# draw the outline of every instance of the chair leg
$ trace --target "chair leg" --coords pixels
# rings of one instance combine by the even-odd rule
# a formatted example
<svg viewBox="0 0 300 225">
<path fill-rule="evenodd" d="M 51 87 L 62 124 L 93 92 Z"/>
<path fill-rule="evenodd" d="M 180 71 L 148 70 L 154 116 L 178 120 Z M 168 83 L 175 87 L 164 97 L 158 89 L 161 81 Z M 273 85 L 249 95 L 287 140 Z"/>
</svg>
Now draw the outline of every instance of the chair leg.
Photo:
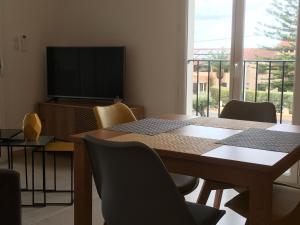
<svg viewBox="0 0 300 225">
<path fill-rule="evenodd" d="M 73 152 L 71 152 L 70 157 L 71 177 L 71 204 L 73 204 L 74 200 L 74 188 L 73 184 L 74 186 L 73 175 L 74 177 L 73 172 L 73 166 L 74 168 L 73 163 Z"/>
<path fill-rule="evenodd" d="M 57 189 L 57 187 L 56 180 L 57 180 L 56 177 L 56 154 L 57 153 L 53 152 L 53 167 L 54 171 L 53 169 L 54 175 L 54 191 L 58 190 Z"/>
<path fill-rule="evenodd" d="M 32 190 L 32 204 L 34 207 L 35 203 L 35 186 L 34 181 L 35 183 L 34 174 L 34 164 L 35 166 L 34 159 L 34 152 L 36 151 L 32 150 L 32 155 L 31 155 L 32 157 L 31 162 L 32 166 L 31 164 L 32 168 L 32 188 L 31 186 Z"/>
<path fill-rule="evenodd" d="M 11 169 L 13 169 L 13 148 L 11 146 L 10 150 L 11 158 Z"/>
<path fill-rule="evenodd" d="M 25 165 L 25 181 L 26 183 L 25 182 L 26 188 L 27 191 L 28 189 L 28 178 L 27 163 L 27 149 L 25 145 L 24 150 L 24 157 L 25 163 L 24 161 Z"/>
<path fill-rule="evenodd" d="M 221 202 L 223 193 L 223 189 L 219 190 L 216 190 L 214 202 L 213 207 L 217 209 L 221 208 L 220 207 Z"/>
<path fill-rule="evenodd" d="M 199 195 L 197 201 L 198 204 L 201 204 L 206 205 L 208 199 L 211 192 L 211 189 L 209 183 L 210 182 L 204 181 Z"/>
<path fill-rule="evenodd" d="M 11 169 L 11 163 L 10 150 L 9 146 L 7 146 L 7 150 L 8 164 L 8 169 Z"/>
</svg>

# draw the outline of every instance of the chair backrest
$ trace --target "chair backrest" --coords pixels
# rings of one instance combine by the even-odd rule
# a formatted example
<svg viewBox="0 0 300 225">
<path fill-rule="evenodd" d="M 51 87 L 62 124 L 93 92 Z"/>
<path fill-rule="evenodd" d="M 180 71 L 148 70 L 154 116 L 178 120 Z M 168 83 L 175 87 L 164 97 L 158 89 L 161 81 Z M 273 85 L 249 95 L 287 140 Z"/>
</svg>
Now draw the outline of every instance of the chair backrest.
<svg viewBox="0 0 300 225">
<path fill-rule="evenodd" d="M 95 106 L 93 109 L 96 118 L 98 129 L 110 127 L 121 123 L 131 122 L 136 120 L 136 118 L 130 108 L 126 105 L 122 103 L 118 103 L 108 106 Z"/>
<path fill-rule="evenodd" d="M 93 174 L 98 193 L 102 200 L 102 212 L 107 225 L 167 225 L 195 225 L 195 221 L 186 206 L 183 198 L 178 192 L 173 182 L 159 157 L 152 149 L 141 143 L 135 142 L 113 142 L 96 139 L 90 136 L 85 136 L 85 140 L 92 167 Z"/>
<path fill-rule="evenodd" d="M 20 180 L 19 173 L 16 172 L 11 170 L 4 169 L 0 169 L 0 218 L 1 224 L 14 225 L 21 225 L 21 199 Z"/>
<path fill-rule="evenodd" d="M 276 123 L 277 121 L 276 114 L 276 110 L 274 104 L 267 102 L 259 103 L 245 102 L 236 100 L 232 100 L 226 104 L 221 113 L 219 117 L 222 118 L 232 119 L 245 120 L 263 122 Z"/>
</svg>

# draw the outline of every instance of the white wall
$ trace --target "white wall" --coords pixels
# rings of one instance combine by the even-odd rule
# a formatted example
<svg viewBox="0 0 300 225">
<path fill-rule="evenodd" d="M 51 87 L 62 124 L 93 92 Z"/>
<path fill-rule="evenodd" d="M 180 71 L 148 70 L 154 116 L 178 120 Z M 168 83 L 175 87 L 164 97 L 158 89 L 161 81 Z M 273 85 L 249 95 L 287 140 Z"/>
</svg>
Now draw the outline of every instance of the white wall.
<svg viewBox="0 0 300 225">
<path fill-rule="evenodd" d="M 36 103 L 44 99 L 44 72 L 45 68 L 44 57 L 44 52 L 49 30 L 50 32 L 52 14 L 51 1 L 47 0 L 2 0 L 1 5 L 3 14 L 2 17 L 3 45 L 2 54 L 4 58 L 4 65 L 5 67 L 4 76 L 1 82 L 4 87 L 1 93 L 4 93 L 4 106 L 1 110 L 4 114 L 6 126 L 12 128 L 21 127 L 21 123 L 24 115 L 27 112 L 36 110 Z M 27 51 L 18 50 L 17 39 L 22 34 L 27 35 Z"/>
<path fill-rule="evenodd" d="M 78 0 L 63 0 L 57 6 L 56 17 L 59 18 L 56 23 L 57 32 L 51 36 L 50 45 L 105 46 L 127 46 L 127 73 L 125 83 L 125 97 L 128 103 L 144 105 L 148 115 L 167 113 L 182 112 L 184 108 L 185 90 L 178 86 L 184 86 L 185 46 L 184 46 L 186 34 L 185 25 L 185 1 L 180 0 Z"/>
<path fill-rule="evenodd" d="M 0 55 L 4 60 L 4 76 L 0 78 L 0 128 L 15 128 L 20 127 L 25 113 L 37 110 L 37 103 L 46 99 L 45 64 L 45 47 L 51 45 L 70 46 L 74 45 L 89 46 L 108 46 L 123 45 L 127 47 L 127 74 L 125 84 L 125 96 L 128 103 L 144 105 L 148 115 L 155 115 L 165 113 L 185 112 L 185 65 L 186 55 L 185 50 L 186 28 L 186 0 L 58 0 L 0 0 Z M 27 36 L 26 51 L 21 50 L 17 40 L 23 34 Z"/>
<path fill-rule="evenodd" d="M 6 127 L 19 127 L 25 113 L 36 110 L 37 103 L 44 100 L 46 96 L 45 83 L 45 49 L 46 45 L 59 46 L 114 46 L 123 45 L 127 47 L 127 73 L 125 83 L 125 96 L 128 103 L 144 105 L 148 115 L 165 113 L 184 112 L 185 90 L 185 47 L 186 29 L 185 25 L 186 15 L 186 0 L 91 0 L 0 0 L 3 13 L 3 51 L 5 67 L 5 75 L 1 82 L 4 86 L 1 93 L 5 92 L 4 103 L 5 107 L 0 109 L 4 114 Z M 27 37 L 27 51 L 16 50 L 15 39 L 24 33 Z"/>
</svg>

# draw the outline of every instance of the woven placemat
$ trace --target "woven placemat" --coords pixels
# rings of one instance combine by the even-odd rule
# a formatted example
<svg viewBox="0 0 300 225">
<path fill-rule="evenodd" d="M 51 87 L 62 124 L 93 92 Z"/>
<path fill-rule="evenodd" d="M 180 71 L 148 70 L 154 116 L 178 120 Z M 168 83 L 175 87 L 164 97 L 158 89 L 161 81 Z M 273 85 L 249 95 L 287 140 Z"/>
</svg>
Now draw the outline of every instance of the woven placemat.
<svg viewBox="0 0 300 225">
<path fill-rule="evenodd" d="M 154 135 L 166 132 L 186 126 L 191 124 L 189 121 L 185 120 L 186 121 L 178 120 L 171 120 L 152 118 L 146 118 L 148 119 L 144 119 L 128 123 L 124 123 L 119 125 L 108 128 L 109 130 L 125 132 L 149 135 Z"/>
<path fill-rule="evenodd" d="M 275 131 L 260 129 L 252 128 L 217 142 L 218 144 L 235 146 L 259 149 L 273 151 L 289 153 L 297 147 L 300 146 L 300 134 L 298 133 L 285 132 L 279 131 Z"/>
<path fill-rule="evenodd" d="M 141 142 L 147 145 L 152 148 L 162 150 L 166 150 L 184 153 L 188 153 L 193 154 L 200 155 L 205 153 L 222 145 L 216 144 L 214 139 L 209 139 L 193 137 L 174 134 L 166 133 L 153 136 L 137 134 L 128 134 L 119 136 L 109 139 L 109 140 L 122 142 L 133 141 Z"/>
<path fill-rule="evenodd" d="M 273 123 L 269 123 L 250 121 L 240 120 L 226 119 L 222 118 L 202 117 L 198 117 L 200 118 L 196 118 L 189 120 L 193 125 L 204 126 L 222 128 L 238 130 L 246 130 L 250 128 L 255 128 L 266 129 L 274 125 Z"/>
</svg>

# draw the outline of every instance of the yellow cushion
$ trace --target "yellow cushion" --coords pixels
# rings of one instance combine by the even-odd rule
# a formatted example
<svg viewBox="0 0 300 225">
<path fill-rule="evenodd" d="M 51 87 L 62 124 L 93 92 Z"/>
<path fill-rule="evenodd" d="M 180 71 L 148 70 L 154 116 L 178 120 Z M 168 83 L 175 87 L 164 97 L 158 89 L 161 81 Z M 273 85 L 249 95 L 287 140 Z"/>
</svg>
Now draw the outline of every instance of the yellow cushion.
<svg viewBox="0 0 300 225">
<path fill-rule="evenodd" d="M 93 108 L 94 114 L 96 118 L 98 129 L 106 128 L 123 123 L 135 121 L 137 119 L 136 118 L 130 108 L 126 105 L 122 103 L 118 103 L 108 106 L 96 106 Z"/>
<path fill-rule="evenodd" d="M 54 151 L 65 152 L 69 152 L 74 151 L 74 143 L 70 142 L 60 141 L 53 141 L 55 142 L 51 142 L 46 145 L 45 150 L 46 151 Z"/>
</svg>

